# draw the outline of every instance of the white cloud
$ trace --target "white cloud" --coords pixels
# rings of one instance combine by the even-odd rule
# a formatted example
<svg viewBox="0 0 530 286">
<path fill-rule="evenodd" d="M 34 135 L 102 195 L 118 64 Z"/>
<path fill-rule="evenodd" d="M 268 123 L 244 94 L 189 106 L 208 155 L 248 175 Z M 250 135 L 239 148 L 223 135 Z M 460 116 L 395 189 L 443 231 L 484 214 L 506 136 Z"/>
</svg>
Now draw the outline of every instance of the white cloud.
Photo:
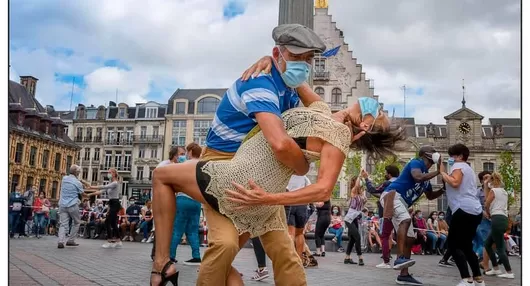
<svg viewBox="0 0 530 286">
<path fill-rule="evenodd" d="M 84 97 L 88 99 L 93 104 L 107 104 L 109 100 L 115 101 L 117 96 L 119 102 L 136 103 L 148 101 L 145 96 L 149 91 L 149 84 L 150 80 L 149 73 L 140 71 L 128 71 L 116 68 L 117 67 L 102 67 L 85 76 L 86 87 Z"/>
</svg>

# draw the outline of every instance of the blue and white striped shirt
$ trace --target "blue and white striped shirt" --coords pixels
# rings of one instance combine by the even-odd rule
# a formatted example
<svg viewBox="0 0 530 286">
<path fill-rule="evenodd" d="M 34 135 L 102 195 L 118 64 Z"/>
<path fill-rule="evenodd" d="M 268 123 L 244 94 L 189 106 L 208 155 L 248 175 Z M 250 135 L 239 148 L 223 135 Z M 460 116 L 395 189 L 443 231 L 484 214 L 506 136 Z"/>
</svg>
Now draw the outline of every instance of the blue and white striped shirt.
<svg viewBox="0 0 530 286">
<path fill-rule="evenodd" d="M 286 86 L 279 72 L 274 65 L 270 74 L 262 74 L 257 77 L 244 82 L 239 79 L 227 90 L 218 107 L 213 122 L 206 139 L 206 146 L 219 151 L 232 153 L 237 151 L 248 132 L 257 125 L 255 114 L 261 112 L 266 112 L 274 114 L 281 118 L 281 114 L 285 111 L 299 105 L 300 100 L 296 91 Z"/>
</svg>

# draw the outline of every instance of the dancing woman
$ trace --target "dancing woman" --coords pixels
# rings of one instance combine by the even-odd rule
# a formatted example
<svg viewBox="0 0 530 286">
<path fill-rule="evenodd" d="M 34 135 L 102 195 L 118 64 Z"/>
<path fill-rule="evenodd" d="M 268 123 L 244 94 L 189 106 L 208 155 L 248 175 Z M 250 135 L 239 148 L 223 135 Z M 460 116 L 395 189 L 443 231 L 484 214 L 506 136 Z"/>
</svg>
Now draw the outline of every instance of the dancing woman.
<svg viewBox="0 0 530 286">
<path fill-rule="evenodd" d="M 404 130 L 391 128 L 389 118 L 381 112 L 379 103 L 371 98 L 361 98 L 351 106 L 332 115 L 327 104 L 321 101 L 319 96 L 314 93 L 314 99 L 308 107 L 293 108 L 282 114 L 283 123 L 289 136 L 295 139 L 309 161 L 321 160 L 317 182 L 296 192 L 284 192 L 293 171 L 278 161 L 264 135 L 268 130 L 262 130 L 242 144 L 231 161 L 190 161 L 180 164 L 170 165 L 155 169 L 153 186 L 154 190 L 153 205 L 157 243 L 152 275 L 152 284 L 157 285 L 170 281 L 176 285 L 178 273 L 168 258 L 172 224 L 175 211 L 175 191 L 181 191 L 203 204 L 207 204 L 233 221 L 236 231 L 233 240 L 237 243 L 241 235 L 243 240 L 286 228 L 284 220 L 268 220 L 281 205 L 297 205 L 309 203 L 316 200 L 325 201 L 329 199 L 345 159 L 351 147 L 364 150 L 375 156 L 391 154 L 395 143 L 404 139 Z M 294 248 L 289 253 L 274 253 L 274 246 L 264 243 L 264 247 L 269 256 L 282 257 L 288 255 L 296 255 Z M 302 265 L 298 262 L 286 269 L 304 274 Z M 254 179 L 248 183 L 253 190 L 245 190 L 241 184 L 246 184 L 248 179 Z M 233 181 L 240 192 L 226 190 L 232 187 Z M 305 285 L 305 276 L 299 285 Z"/>
<path fill-rule="evenodd" d="M 359 229 L 359 221 L 362 215 L 361 211 L 367 201 L 365 193 L 361 185 L 361 176 L 352 179 L 350 185 L 351 192 L 351 196 L 348 213 L 346 214 L 344 219 L 345 223 L 348 228 L 348 235 L 349 241 L 346 250 L 346 256 L 344 260 L 344 264 L 357 264 L 357 262 L 354 262 L 351 258 L 351 253 L 355 244 L 356 252 L 358 256 L 358 265 L 363 267 L 364 265 L 361 248 L 361 239 Z"/>
</svg>

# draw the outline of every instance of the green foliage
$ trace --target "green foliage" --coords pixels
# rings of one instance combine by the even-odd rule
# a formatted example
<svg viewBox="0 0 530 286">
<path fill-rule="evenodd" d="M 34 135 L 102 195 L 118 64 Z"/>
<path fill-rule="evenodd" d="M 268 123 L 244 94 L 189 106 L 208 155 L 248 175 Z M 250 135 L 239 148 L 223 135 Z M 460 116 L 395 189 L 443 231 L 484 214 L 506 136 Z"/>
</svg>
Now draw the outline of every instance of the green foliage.
<svg viewBox="0 0 530 286">
<path fill-rule="evenodd" d="M 502 177 L 504 185 L 506 191 L 510 194 L 508 204 L 510 206 L 514 204 L 516 197 L 520 194 L 521 188 L 521 174 L 516 165 L 513 159 L 512 153 L 507 151 L 503 151 L 500 156 L 501 162 L 498 170 Z"/>
<path fill-rule="evenodd" d="M 340 185 L 338 184 L 337 183 L 334 187 L 332 194 L 332 198 L 335 199 L 339 199 L 340 197 Z"/>
<path fill-rule="evenodd" d="M 362 153 L 360 152 L 354 152 L 352 157 L 348 156 L 345 160 L 343 167 L 344 172 L 343 173 L 342 179 L 343 179 L 349 182 L 351 178 L 355 177 L 355 176 L 359 175 L 361 169 L 361 165 Z"/>
<path fill-rule="evenodd" d="M 397 167 L 401 171 L 402 167 L 400 163 L 398 162 L 398 158 L 396 157 L 388 157 L 384 159 L 386 160 L 378 161 L 375 165 L 375 167 L 373 171 L 370 175 L 370 176 L 372 180 L 375 185 L 379 185 L 385 181 L 385 173 L 386 175 L 385 167 L 389 165 L 393 165 Z"/>
</svg>

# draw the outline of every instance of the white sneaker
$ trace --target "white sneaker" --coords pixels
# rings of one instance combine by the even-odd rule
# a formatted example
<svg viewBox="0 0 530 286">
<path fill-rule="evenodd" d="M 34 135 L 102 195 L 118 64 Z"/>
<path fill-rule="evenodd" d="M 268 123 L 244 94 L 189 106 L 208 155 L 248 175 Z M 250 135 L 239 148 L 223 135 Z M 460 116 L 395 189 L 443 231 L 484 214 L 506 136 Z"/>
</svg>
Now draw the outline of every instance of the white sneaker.
<svg viewBox="0 0 530 286">
<path fill-rule="evenodd" d="M 459 284 L 455 285 L 458 286 L 473 286 L 475 285 L 474 282 L 469 282 L 466 280 L 461 280 Z"/>
<path fill-rule="evenodd" d="M 151 243 L 154 239 L 153 235 L 152 237 L 151 235 L 147 240 L 146 242 L 149 243 Z"/>
<path fill-rule="evenodd" d="M 101 246 L 104 248 L 110 248 L 114 247 L 114 243 L 108 242 L 104 244 Z"/>
<path fill-rule="evenodd" d="M 484 281 L 479 282 L 475 281 L 474 280 L 474 285 L 477 286 L 485 286 L 486 285 Z"/>
<path fill-rule="evenodd" d="M 121 248 L 123 246 L 122 241 L 117 241 L 119 242 L 114 243 L 115 247 L 117 248 Z"/>
<path fill-rule="evenodd" d="M 148 240 L 145 238 L 144 239 L 143 238 L 141 242 L 144 243 Z"/>
<path fill-rule="evenodd" d="M 129 240 L 129 236 L 125 236 L 123 239 L 123 241 L 125 241 Z"/>
<path fill-rule="evenodd" d="M 503 274 L 504 273 L 500 270 L 491 269 L 491 270 L 485 272 L 485 275 L 488 276 L 494 276 Z"/>
<path fill-rule="evenodd" d="M 133 239 L 135 238 L 131 236 L 130 238 L 129 236 L 129 241 L 132 242 L 136 241 Z"/>
<path fill-rule="evenodd" d="M 505 273 L 497 275 L 497 277 L 509 279 L 513 279 L 515 278 L 513 273 Z"/>
<path fill-rule="evenodd" d="M 141 230 L 139 227 L 136 231 L 137 234 L 139 234 Z"/>
<path fill-rule="evenodd" d="M 377 265 L 376 264 L 376 268 L 385 269 L 389 269 L 394 268 L 389 264 L 391 263 L 383 263 L 385 262 L 381 263 Z"/>
</svg>

